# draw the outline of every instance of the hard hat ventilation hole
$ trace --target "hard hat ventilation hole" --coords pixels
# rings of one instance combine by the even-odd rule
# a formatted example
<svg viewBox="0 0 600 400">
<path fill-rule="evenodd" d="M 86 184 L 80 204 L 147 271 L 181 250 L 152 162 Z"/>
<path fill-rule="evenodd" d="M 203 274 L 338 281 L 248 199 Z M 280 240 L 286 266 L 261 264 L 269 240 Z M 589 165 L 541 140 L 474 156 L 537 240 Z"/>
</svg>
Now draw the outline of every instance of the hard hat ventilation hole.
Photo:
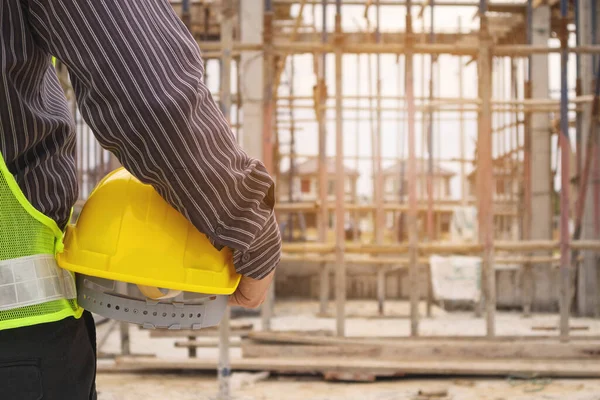
<svg viewBox="0 0 600 400">
<path fill-rule="evenodd" d="M 199 319 L 201 317 L 201 313 L 198 313 L 197 316 Z"/>
<path fill-rule="evenodd" d="M 174 313 L 172 313 L 172 318 L 175 318 L 176 316 L 176 314 Z"/>
<path fill-rule="evenodd" d="M 133 311 L 134 314 L 137 314 L 138 312 L 137 308 L 136 310 L 135 308 Z"/>
<path fill-rule="evenodd" d="M 120 308 L 118 305 L 116 306 L 115 307 L 116 310 L 120 310 Z"/>
<path fill-rule="evenodd" d="M 189 315 L 189 318 L 193 318 L 193 314 L 191 312 Z"/>
<path fill-rule="evenodd" d="M 109 302 L 107 305 L 107 308 L 111 308 L 111 304 Z"/>
<path fill-rule="evenodd" d="M 147 311 L 143 311 L 143 315 L 147 315 L 149 313 Z"/>
<path fill-rule="evenodd" d="M 181 315 L 181 318 L 184 318 L 185 316 L 185 315 L 183 312 Z"/>
<path fill-rule="evenodd" d="M 162 316 L 165 317 L 167 316 L 167 313 L 163 313 Z"/>
<path fill-rule="evenodd" d="M 130 309 L 126 308 L 124 310 L 126 313 L 130 311 L 128 310 Z"/>
<path fill-rule="evenodd" d="M 153 316 L 157 316 L 157 312 L 155 312 L 157 311 L 153 312 Z"/>
</svg>

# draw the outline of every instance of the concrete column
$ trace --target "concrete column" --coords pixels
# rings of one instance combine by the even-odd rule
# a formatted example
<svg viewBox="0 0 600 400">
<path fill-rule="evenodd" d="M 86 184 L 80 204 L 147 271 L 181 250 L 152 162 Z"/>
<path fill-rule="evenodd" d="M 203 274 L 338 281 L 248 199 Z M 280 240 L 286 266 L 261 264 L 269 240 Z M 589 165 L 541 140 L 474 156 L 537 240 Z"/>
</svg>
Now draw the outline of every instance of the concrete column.
<svg viewBox="0 0 600 400">
<path fill-rule="evenodd" d="M 241 55 L 240 69 L 241 77 L 240 87 L 243 105 L 242 109 L 243 117 L 240 143 L 249 156 L 263 160 L 263 143 L 262 139 L 263 125 L 263 58 L 260 52 L 250 51 L 244 51 Z M 240 18 L 241 42 L 251 44 L 262 44 L 263 14 L 263 0 L 245 0 L 240 2 Z"/>
<path fill-rule="evenodd" d="M 532 239 L 550 239 L 552 231 L 552 207 L 551 194 L 552 190 L 551 173 L 551 159 L 550 122 L 548 113 L 534 113 L 532 117 L 531 125 L 532 145 L 531 181 L 532 189 Z M 549 99 L 548 60 L 548 55 L 535 55 L 531 57 L 532 83 L 532 99 Z M 550 7 L 545 5 L 535 9 L 533 13 L 533 33 L 532 44 L 546 46 L 550 35 Z"/>
<path fill-rule="evenodd" d="M 583 260 L 579 267 L 577 275 L 577 314 L 588 316 L 597 316 L 600 311 L 600 306 L 598 298 L 599 289 L 598 276 L 598 255 L 593 252 L 582 252 Z M 595 234 L 594 219 L 594 174 L 593 163 L 589 179 L 582 225 L 582 239 L 592 240 L 600 238 Z M 597 0 L 580 0 L 579 31 L 581 45 L 592 45 L 591 2 Z M 593 55 L 582 55 L 580 59 L 580 72 L 582 95 L 592 94 L 594 90 L 594 74 Z M 581 163 L 583 167 L 591 119 L 591 104 L 586 104 L 582 114 L 581 133 L 582 143 L 580 147 L 582 151 Z"/>
<path fill-rule="evenodd" d="M 531 117 L 531 164 L 531 239 L 552 239 L 552 219 L 553 215 L 552 204 L 551 145 L 550 117 L 547 113 L 534 113 Z M 531 83 L 533 99 L 549 99 L 549 89 L 548 55 L 543 54 L 531 56 Z M 558 295 L 552 292 L 552 282 L 553 276 L 550 269 L 544 266 L 534 268 L 533 279 L 535 283 L 532 289 L 534 293 L 526 293 L 527 296 L 533 296 L 533 302 L 538 304 L 543 303 L 544 308 L 552 304 Z M 551 15 L 550 6 L 542 5 L 533 10 L 532 35 L 532 45 L 546 46 L 551 33 Z"/>
</svg>

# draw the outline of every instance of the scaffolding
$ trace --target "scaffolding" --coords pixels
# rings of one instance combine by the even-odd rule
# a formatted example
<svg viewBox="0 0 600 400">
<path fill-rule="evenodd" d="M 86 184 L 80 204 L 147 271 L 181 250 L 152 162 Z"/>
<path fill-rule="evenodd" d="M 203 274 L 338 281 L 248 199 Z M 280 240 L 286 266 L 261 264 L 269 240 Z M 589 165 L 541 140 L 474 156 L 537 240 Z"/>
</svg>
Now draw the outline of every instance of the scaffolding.
<svg viewBox="0 0 600 400">
<path fill-rule="evenodd" d="M 534 264 L 560 269 L 560 341 L 570 341 L 569 318 L 575 303 L 583 314 L 599 316 L 598 282 L 582 287 L 575 278 L 592 267 L 584 265 L 590 258 L 597 259 L 600 248 L 599 236 L 583 235 L 585 215 L 600 225 L 600 192 L 598 139 L 600 76 L 598 33 L 582 33 L 583 20 L 596 27 L 596 11 L 592 12 L 593 1 L 533 0 L 509 2 L 428 0 L 423 2 L 378 0 L 248 0 L 263 11 L 259 19 L 262 32 L 261 42 L 246 40 L 241 21 L 247 16 L 233 1 L 184 0 L 170 2 L 198 42 L 206 63 L 219 62 L 221 87 L 217 98 L 243 145 L 251 139 L 244 109 L 257 101 L 262 108 L 259 148 L 255 152 L 280 183 L 282 162 L 289 159 L 289 202 L 279 202 L 275 208 L 280 221 L 295 213 L 316 214 L 317 242 L 283 243 L 282 264 L 293 261 L 319 264 L 320 312 L 328 311 L 330 275 L 334 274 L 336 334 L 345 337 L 345 312 L 348 264 L 368 265 L 377 268 L 379 312 L 384 310 L 386 273 L 408 268 L 411 336 L 419 337 L 419 289 L 427 274 L 430 254 L 475 254 L 483 259 L 483 292 L 487 339 L 496 338 L 496 265 L 517 264 L 523 271 L 523 314 L 531 314 Z M 478 213 L 478 243 L 452 243 L 442 240 L 434 215 L 468 205 L 476 205 Z M 372 201 L 346 200 L 345 164 L 366 160 L 372 165 Z M 534 186 L 538 180 L 532 171 L 548 177 L 544 201 L 552 206 L 553 174 L 560 174 L 559 205 L 551 209 L 546 238 L 540 238 L 533 229 L 539 224 Z M 560 56 L 560 98 L 538 97 L 532 65 L 547 64 L 549 55 Z M 287 75 L 287 91 L 281 90 L 284 72 L 299 55 L 312 55 L 315 79 L 312 96 L 295 94 L 294 72 Z M 298 159 L 317 159 L 316 200 L 296 199 L 293 186 Z M 436 30 L 434 15 L 446 6 L 474 10 L 473 20 L 479 20 L 478 30 L 466 31 L 460 19 L 452 32 Z M 449 199 L 434 190 L 434 171 L 437 161 L 458 166 L 461 199 Z M 354 58 L 359 72 L 365 56 L 369 75 L 368 93 L 362 93 L 360 81 L 353 95 L 344 93 L 345 63 Z M 439 83 L 440 57 L 457 62 L 459 91 L 455 97 L 442 96 Z M 450 158 L 441 154 L 441 129 L 446 120 L 459 122 L 459 152 Z M 385 54 L 397 57 L 398 86 L 396 95 L 384 94 L 380 65 Z M 560 156 L 553 169 L 551 162 L 540 164 L 535 143 L 541 120 L 548 137 L 555 135 L 559 148 L 544 155 L 550 162 L 552 152 Z M 262 62 L 263 93 L 243 93 L 249 53 Z M 400 162 L 398 196 L 392 201 L 385 200 L 384 162 Z M 346 223 L 351 216 L 356 219 L 370 217 L 374 233 L 368 242 L 357 240 L 356 222 L 351 240 L 347 238 Z M 383 122 L 392 121 L 398 125 L 396 156 L 383 156 Z M 392 7 L 405 12 L 404 25 L 392 31 L 381 30 L 381 11 Z M 363 7 L 366 29 L 349 30 L 341 22 L 345 9 Z M 369 121 L 366 133 L 357 128 L 354 135 L 356 154 L 345 156 L 352 135 L 344 129 L 344 121 Z M 465 68 L 472 63 L 477 66 L 477 96 L 465 97 Z M 295 145 L 310 126 L 317 132 L 313 153 L 299 153 Z M 477 149 L 471 158 L 467 153 L 466 123 L 477 121 Z M 401 229 L 405 219 L 408 241 L 386 234 L 386 219 L 389 214 Z M 328 153 L 335 154 L 335 200 L 329 197 Z M 534 16 L 542 9 L 548 31 L 540 40 L 533 31 Z M 263 330 L 270 330 L 274 296 L 272 292 L 262 310 Z M 577 88 L 569 87 L 570 54 L 577 59 Z M 358 153 L 360 135 L 369 135 L 372 151 L 367 157 Z M 515 226 L 516 235 L 507 238 L 497 234 L 497 226 Z M 495 172 L 503 174 L 504 199 L 495 199 L 499 179 Z M 415 77 L 415 61 L 423 57 L 419 81 Z M 330 214 L 334 214 L 334 238 L 328 236 Z M 552 236 L 552 219 L 558 217 L 558 238 Z M 84 158 L 77 161 L 81 171 L 91 172 Z M 573 142 L 576 156 L 575 170 L 570 170 Z M 474 199 L 468 195 L 469 179 L 474 180 Z M 422 234 L 417 225 L 421 216 L 427 224 Z M 234 76 L 237 93 L 230 93 L 230 78 Z M 334 152 L 328 150 L 328 137 L 334 137 Z M 416 165 L 426 163 L 426 173 L 420 175 Z M 416 190 L 422 183 L 427 189 L 424 198 Z M 560 45 L 547 44 L 554 32 Z M 429 33 L 424 30 L 426 11 L 429 18 Z M 333 12 L 334 29 L 327 29 Z M 423 27 L 420 33 L 414 27 L 421 20 Z M 281 141 L 287 135 L 293 143 Z M 334 82 L 333 92 L 326 82 Z M 569 229 L 572 215 L 574 230 Z"/>
</svg>

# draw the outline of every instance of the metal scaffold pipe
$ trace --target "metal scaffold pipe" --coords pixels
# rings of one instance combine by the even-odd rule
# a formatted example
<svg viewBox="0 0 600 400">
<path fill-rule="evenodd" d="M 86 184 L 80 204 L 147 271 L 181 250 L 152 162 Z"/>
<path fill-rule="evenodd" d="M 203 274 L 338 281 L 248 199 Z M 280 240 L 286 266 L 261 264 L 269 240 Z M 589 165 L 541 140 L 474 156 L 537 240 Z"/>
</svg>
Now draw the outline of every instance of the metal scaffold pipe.
<svg viewBox="0 0 600 400">
<path fill-rule="evenodd" d="M 336 178 L 335 182 L 336 190 L 336 220 L 335 224 L 336 236 L 336 329 L 338 336 L 345 336 L 345 312 L 346 290 L 346 268 L 344 256 L 345 246 L 345 211 L 344 207 L 345 197 L 344 152 L 342 108 L 342 86 L 343 82 L 342 77 L 342 53 L 341 46 L 336 46 L 335 59 L 335 76 L 336 80 L 335 91 L 336 115 L 335 119 L 336 133 Z M 341 15 L 341 0 L 337 0 L 336 5 L 335 28 L 335 41 L 341 43 L 342 38 Z"/>
<path fill-rule="evenodd" d="M 494 255 L 494 212 L 493 191 L 492 187 L 493 179 L 492 136 L 491 132 L 492 128 L 491 86 L 492 82 L 492 56 L 491 52 L 492 40 L 489 34 L 489 23 L 487 13 L 487 0 L 481 0 L 479 12 L 480 24 L 480 48 L 478 61 L 479 77 L 479 96 L 482 100 L 479 116 L 479 125 L 477 147 L 477 189 L 478 204 L 479 238 L 483 246 L 483 275 L 484 281 L 483 290 L 486 309 L 486 331 L 489 338 L 495 336 L 495 313 L 496 305 Z"/>
<path fill-rule="evenodd" d="M 406 98 L 408 119 L 408 165 L 407 169 L 408 183 L 408 223 L 409 245 L 409 278 L 411 290 L 410 291 L 410 316 L 411 320 L 410 327 L 411 336 L 419 336 L 419 282 L 418 249 L 417 214 L 416 179 L 416 152 L 415 129 L 415 117 L 413 63 L 412 40 L 412 17 L 411 10 L 412 0 L 407 1 L 406 17 L 405 60 L 405 81 Z"/>
<path fill-rule="evenodd" d="M 427 133 L 427 151 L 428 155 L 427 170 L 427 201 L 428 205 L 427 218 L 427 240 L 435 240 L 434 224 L 433 199 L 433 175 L 434 161 L 433 163 L 434 141 L 434 106 L 429 109 Z M 436 62 L 436 56 L 432 54 L 430 56 L 430 68 L 429 91 L 430 105 L 433 101 L 434 95 L 434 66 Z M 429 44 L 435 44 L 434 18 L 435 0 L 430 0 L 430 27 Z"/>
<path fill-rule="evenodd" d="M 324 52 L 320 56 L 317 68 L 317 73 L 316 98 L 312 100 L 318 102 L 319 109 L 317 110 L 318 130 L 318 188 L 319 198 L 322 204 L 327 203 L 328 177 L 326 111 L 324 107 L 327 101 L 326 68 L 326 60 L 327 56 Z M 322 314 L 326 314 L 329 300 L 330 282 L 330 272 L 327 265 L 323 264 L 320 279 L 320 310 Z M 318 221 L 319 229 L 319 241 L 324 242 L 327 240 L 327 235 L 329 220 L 329 211 L 326 207 L 320 210 Z M 326 0 L 322 0 L 322 22 L 321 43 L 327 42 L 327 13 Z"/>
<path fill-rule="evenodd" d="M 560 299 L 560 338 L 564 341 L 568 341 L 569 331 L 569 326 L 571 279 L 571 262 L 569 224 L 569 212 L 570 170 L 569 172 L 571 150 L 569 134 L 568 105 L 568 39 L 569 39 L 567 14 L 568 10 L 568 0 L 561 0 L 560 4 L 561 16 L 561 30 L 560 34 L 561 46 L 561 90 L 560 127 L 559 142 L 561 153 L 561 174 L 560 219 L 561 282 Z"/>
<path fill-rule="evenodd" d="M 231 124 L 231 67 L 232 59 L 231 55 L 234 25 L 233 27 L 234 8 L 232 0 L 223 0 L 222 7 L 221 40 L 222 51 L 220 81 L 220 99 L 221 109 L 226 120 Z M 218 379 L 219 387 L 218 400 L 231 400 L 230 378 L 231 374 L 230 349 L 230 310 L 228 306 L 219 325 L 219 346 Z"/>
</svg>

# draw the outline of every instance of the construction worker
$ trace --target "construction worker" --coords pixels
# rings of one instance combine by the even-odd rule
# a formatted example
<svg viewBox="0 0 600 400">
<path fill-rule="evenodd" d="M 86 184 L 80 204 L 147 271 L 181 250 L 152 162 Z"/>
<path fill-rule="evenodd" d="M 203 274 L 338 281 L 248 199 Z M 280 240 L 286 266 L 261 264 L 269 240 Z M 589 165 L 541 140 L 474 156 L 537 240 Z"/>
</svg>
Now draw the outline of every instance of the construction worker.
<svg viewBox="0 0 600 400">
<path fill-rule="evenodd" d="M 274 214 L 274 183 L 262 163 L 247 156 L 238 145 L 203 80 L 204 71 L 199 47 L 166 0 L 0 0 L 0 183 L 0 398 L 10 400 L 66 400 L 95 399 L 95 327 L 91 315 L 66 298 L 46 301 L 43 286 L 61 278 L 65 292 L 74 289 L 49 256 L 60 250 L 52 239 L 66 227 L 78 193 L 75 159 L 76 139 L 73 118 L 51 62 L 52 55 L 68 68 L 79 111 L 102 146 L 112 152 L 129 172 L 143 183 L 150 185 L 218 248 L 232 248 L 233 264 L 243 278 L 229 303 L 256 308 L 264 299 L 280 257 L 281 241 Z"/>
</svg>

